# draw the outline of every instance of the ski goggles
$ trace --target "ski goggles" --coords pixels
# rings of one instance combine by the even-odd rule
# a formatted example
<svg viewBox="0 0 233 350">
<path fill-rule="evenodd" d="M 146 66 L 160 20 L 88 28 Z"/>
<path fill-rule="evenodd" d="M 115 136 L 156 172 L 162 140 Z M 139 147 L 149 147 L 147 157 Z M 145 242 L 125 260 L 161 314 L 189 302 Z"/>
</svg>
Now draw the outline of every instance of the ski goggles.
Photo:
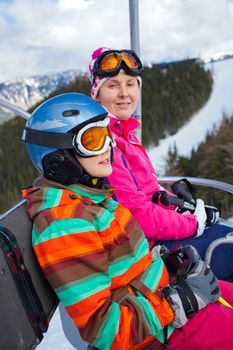
<svg viewBox="0 0 233 350">
<path fill-rule="evenodd" d="M 104 153 L 111 144 L 112 147 L 116 146 L 110 130 L 109 125 L 109 119 L 107 118 L 102 121 L 93 122 L 88 124 L 78 131 L 78 133 L 74 136 L 73 141 L 73 147 L 78 154 L 85 157 L 98 155 Z"/>
<path fill-rule="evenodd" d="M 93 74 L 93 83 L 96 77 L 96 76 L 109 77 L 117 75 L 122 68 L 128 74 L 132 76 L 137 76 L 142 74 L 143 70 L 143 66 L 140 60 L 134 51 L 130 50 L 110 50 L 102 53 L 95 62 L 92 70 Z"/>
</svg>

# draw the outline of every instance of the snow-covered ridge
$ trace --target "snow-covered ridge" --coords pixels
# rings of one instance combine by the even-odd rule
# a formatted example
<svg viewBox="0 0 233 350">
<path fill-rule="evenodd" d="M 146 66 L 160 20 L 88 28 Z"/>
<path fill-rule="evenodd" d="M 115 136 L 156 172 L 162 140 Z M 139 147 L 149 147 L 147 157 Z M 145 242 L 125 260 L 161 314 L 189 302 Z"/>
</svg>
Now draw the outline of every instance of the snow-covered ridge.
<svg viewBox="0 0 233 350">
<path fill-rule="evenodd" d="M 20 107 L 25 110 L 27 110 L 31 107 L 38 102 L 43 99 L 53 91 L 58 88 L 66 85 L 77 77 L 83 74 L 80 70 L 71 69 L 66 71 L 50 73 L 43 75 L 39 75 L 23 78 L 19 78 L 15 80 L 11 80 L 4 82 L 0 84 L 0 98 L 5 100 Z"/>
<path fill-rule="evenodd" d="M 169 148 L 173 148 L 175 143 L 179 154 L 185 156 L 190 156 L 192 148 L 196 149 L 200 143 L 204 141 L 206 136 L 207 132 L 212 130 L 214 125 L 219 126 L 224 112 L 227 116 L 231 117 L 233 113 L 233 58 L 214 62 L 206 65 L 212 72 L 214 81 L 213 88 L 210 98 L 201 110 L 192 116 L 191 120 L 181 128 L 179 129 L 177 133 L 164 139 L 159 142 L 158 146 L 151 147 L 147 150 L 152 163 L 160 176 L 164 175 L 164 169 Z"/>
</svg>

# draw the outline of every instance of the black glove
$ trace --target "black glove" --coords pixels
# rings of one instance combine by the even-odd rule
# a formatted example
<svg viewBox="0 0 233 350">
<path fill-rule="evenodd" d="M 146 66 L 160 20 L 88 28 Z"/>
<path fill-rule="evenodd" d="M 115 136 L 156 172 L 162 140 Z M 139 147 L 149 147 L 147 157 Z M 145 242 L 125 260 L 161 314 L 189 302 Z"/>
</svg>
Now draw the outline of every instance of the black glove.
<svg viewBox="0 0 233 350">
<path fill-rule="evenodd" d="M 204 205 L 204 202 L 198 198 L 196 201 L 192 198 L 192 191 L 188 185 L 189 192 L 182 187 L 180 187 L 180 181 L 177 181 L 177 183 L 181 192 L 174 191 L 179 197 L 169 195 L 164 191 L 158 191 L 153 194 L 152 198 L 152 202 L 157 204 L 160 203 L 164 205 L 164 206 L 175 205 L 177 209 L 175 209 L 178 213 L 183 214 L 189 212 L 197 216 L 198 224 L 197 234 L 196 237 L 199 237 L 204 231 L 204 229 L 218 222 L 220 216 L 219 211 L 216 207 L 212 206 Z M 188 184 L 187 179 L 182 179 L 182 181 L 186 180 L 185 183 Z M 175 185 L 176 183 L 172 184 Z"/>
<path fill-rule="evenodd" d="M 176 285 L 167 287 L 162 291 L 169 302 L 174 313 L 174 319 L 172 324 L 175 328 L 179 328 L 183 326 L 188 320 L 192 316 L 196 313 L 201 309 L 207 306 L 208 304 L 216 302 L 220 296 L 220 291 L 218 287 L 217 279 L 210 268 L 207 268 L 205 263 L 200 259 L 195 263 L 191 269 L 185 277 L 180 277 Z"/>
<path fill-rule="evenodd" d="M 192 246 L 190 245 L 186 245 L 188 246 L 185 246 L 169 250 L 166 247 L 161 249 L 161 258 L 162 258 L 167 269 L 169 273 L 174 274 L 178 276 L 186 276 L 191 270 L 199 261 L 200 260 L 200 256 L 196 249 Z"/>
<path fill-rule="evenodd" d="M 205 210 L 207 215 L 206 226 L 207 227 L 208 227 L 218 222 L 220 214 L 218 209 L 216 207 L 212 206 L 205 205 Z"/>
</svg>

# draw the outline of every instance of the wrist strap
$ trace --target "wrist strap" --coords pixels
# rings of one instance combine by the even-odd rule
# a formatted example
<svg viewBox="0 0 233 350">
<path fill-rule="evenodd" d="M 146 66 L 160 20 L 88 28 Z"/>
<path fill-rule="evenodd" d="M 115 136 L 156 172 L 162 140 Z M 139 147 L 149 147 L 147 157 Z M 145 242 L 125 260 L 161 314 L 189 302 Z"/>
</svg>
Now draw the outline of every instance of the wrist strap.
<svg viewBox="0 0 233 350">
<path fill-rule="evenodd" d="M 194 315 L 198 310 L 199 309 L 197 300 L 195 295 L 192 290 L 183 278 L 181 279 L 179 279 L 177 286 L 177 291 L 181 300 L 187 319 L 188 318 Z"/>
</svg>

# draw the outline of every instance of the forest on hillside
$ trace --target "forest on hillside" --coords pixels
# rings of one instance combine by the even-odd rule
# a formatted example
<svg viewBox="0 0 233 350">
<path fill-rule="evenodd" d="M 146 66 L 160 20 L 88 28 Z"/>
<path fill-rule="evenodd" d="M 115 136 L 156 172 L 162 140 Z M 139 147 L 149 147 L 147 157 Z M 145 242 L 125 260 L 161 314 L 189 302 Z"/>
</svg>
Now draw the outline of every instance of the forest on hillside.
<svg viewBox="0 0 233 350">
<path fill-rule="evenodd" d="M 190 157 L 179 156 L 176 147 L 170 149 L 167 160 L 167 164 L 166 175 L 179 176 L 183 176 L 183 174 L 190 177 L 200 177 L 218 180 L 232 184 L 233 176 L 233 116 L 229 117 L 223 114 L 222 122 L 219 128 L 213 128 L 212 132 L 207 134 L 205 141 L 200 144 L 197 150 L 193 150 Z M 222 216 L 226 217 L 233 216 L 233 203 L 232 194 L 223 194 L 223 192 L 218 190 L 212 190 L 204 188 L 199 188 L 195 195 L 204 199 L 207 204 L 215 204 L 221 211 Z"/>
<path fill-rule="evenodd" d="M 180 127 L 197 111 L 203 106 L 210 96 L 213 82 L 211 72 L 205 70 L 201 62 L 197 61 L 189 60 L 173 64 L 161 69 L 158 65 L 151 68 L 145 68 L 143 83 L 142 100 L 143 113 L 142 124 L 142 141 L 145 147 L 151 144 L 157 144 L 160 139 L 175 134 Z"/>
<path fill-rule="evenodd" d="M 146 68 L 143 77 L 142 99 L 143 113 L 143 144 L 146 146 L 151 143 L 156 144 L 158 140 L 167 135 L 175 133 L 179 127 L 189 120 L 189 119 L 208 99 L 210 95 L 212 86 L 212 79 L 210 71 L 205 70 L 202 63 L 198 61 L 181 62 L 164 68 L 156 66 Z M 26 121 L 22 117 L 17 117 L 1 125 L 0 126 L 0 213 L 14 204 L 21 198 L 21 189 L 30 186 L 37 173 L 33 167 L 27 155 L 21 139 L 22 131 Z M 90 88 L 88 80 L 85 76 L 81 76 L 68 85 L 55 91 L 49 97 L 62 93 L 69 92 L 82 92 L 88 94 Z M 32 112 L 35 106 L 28 112 Z"/>
</svg>

